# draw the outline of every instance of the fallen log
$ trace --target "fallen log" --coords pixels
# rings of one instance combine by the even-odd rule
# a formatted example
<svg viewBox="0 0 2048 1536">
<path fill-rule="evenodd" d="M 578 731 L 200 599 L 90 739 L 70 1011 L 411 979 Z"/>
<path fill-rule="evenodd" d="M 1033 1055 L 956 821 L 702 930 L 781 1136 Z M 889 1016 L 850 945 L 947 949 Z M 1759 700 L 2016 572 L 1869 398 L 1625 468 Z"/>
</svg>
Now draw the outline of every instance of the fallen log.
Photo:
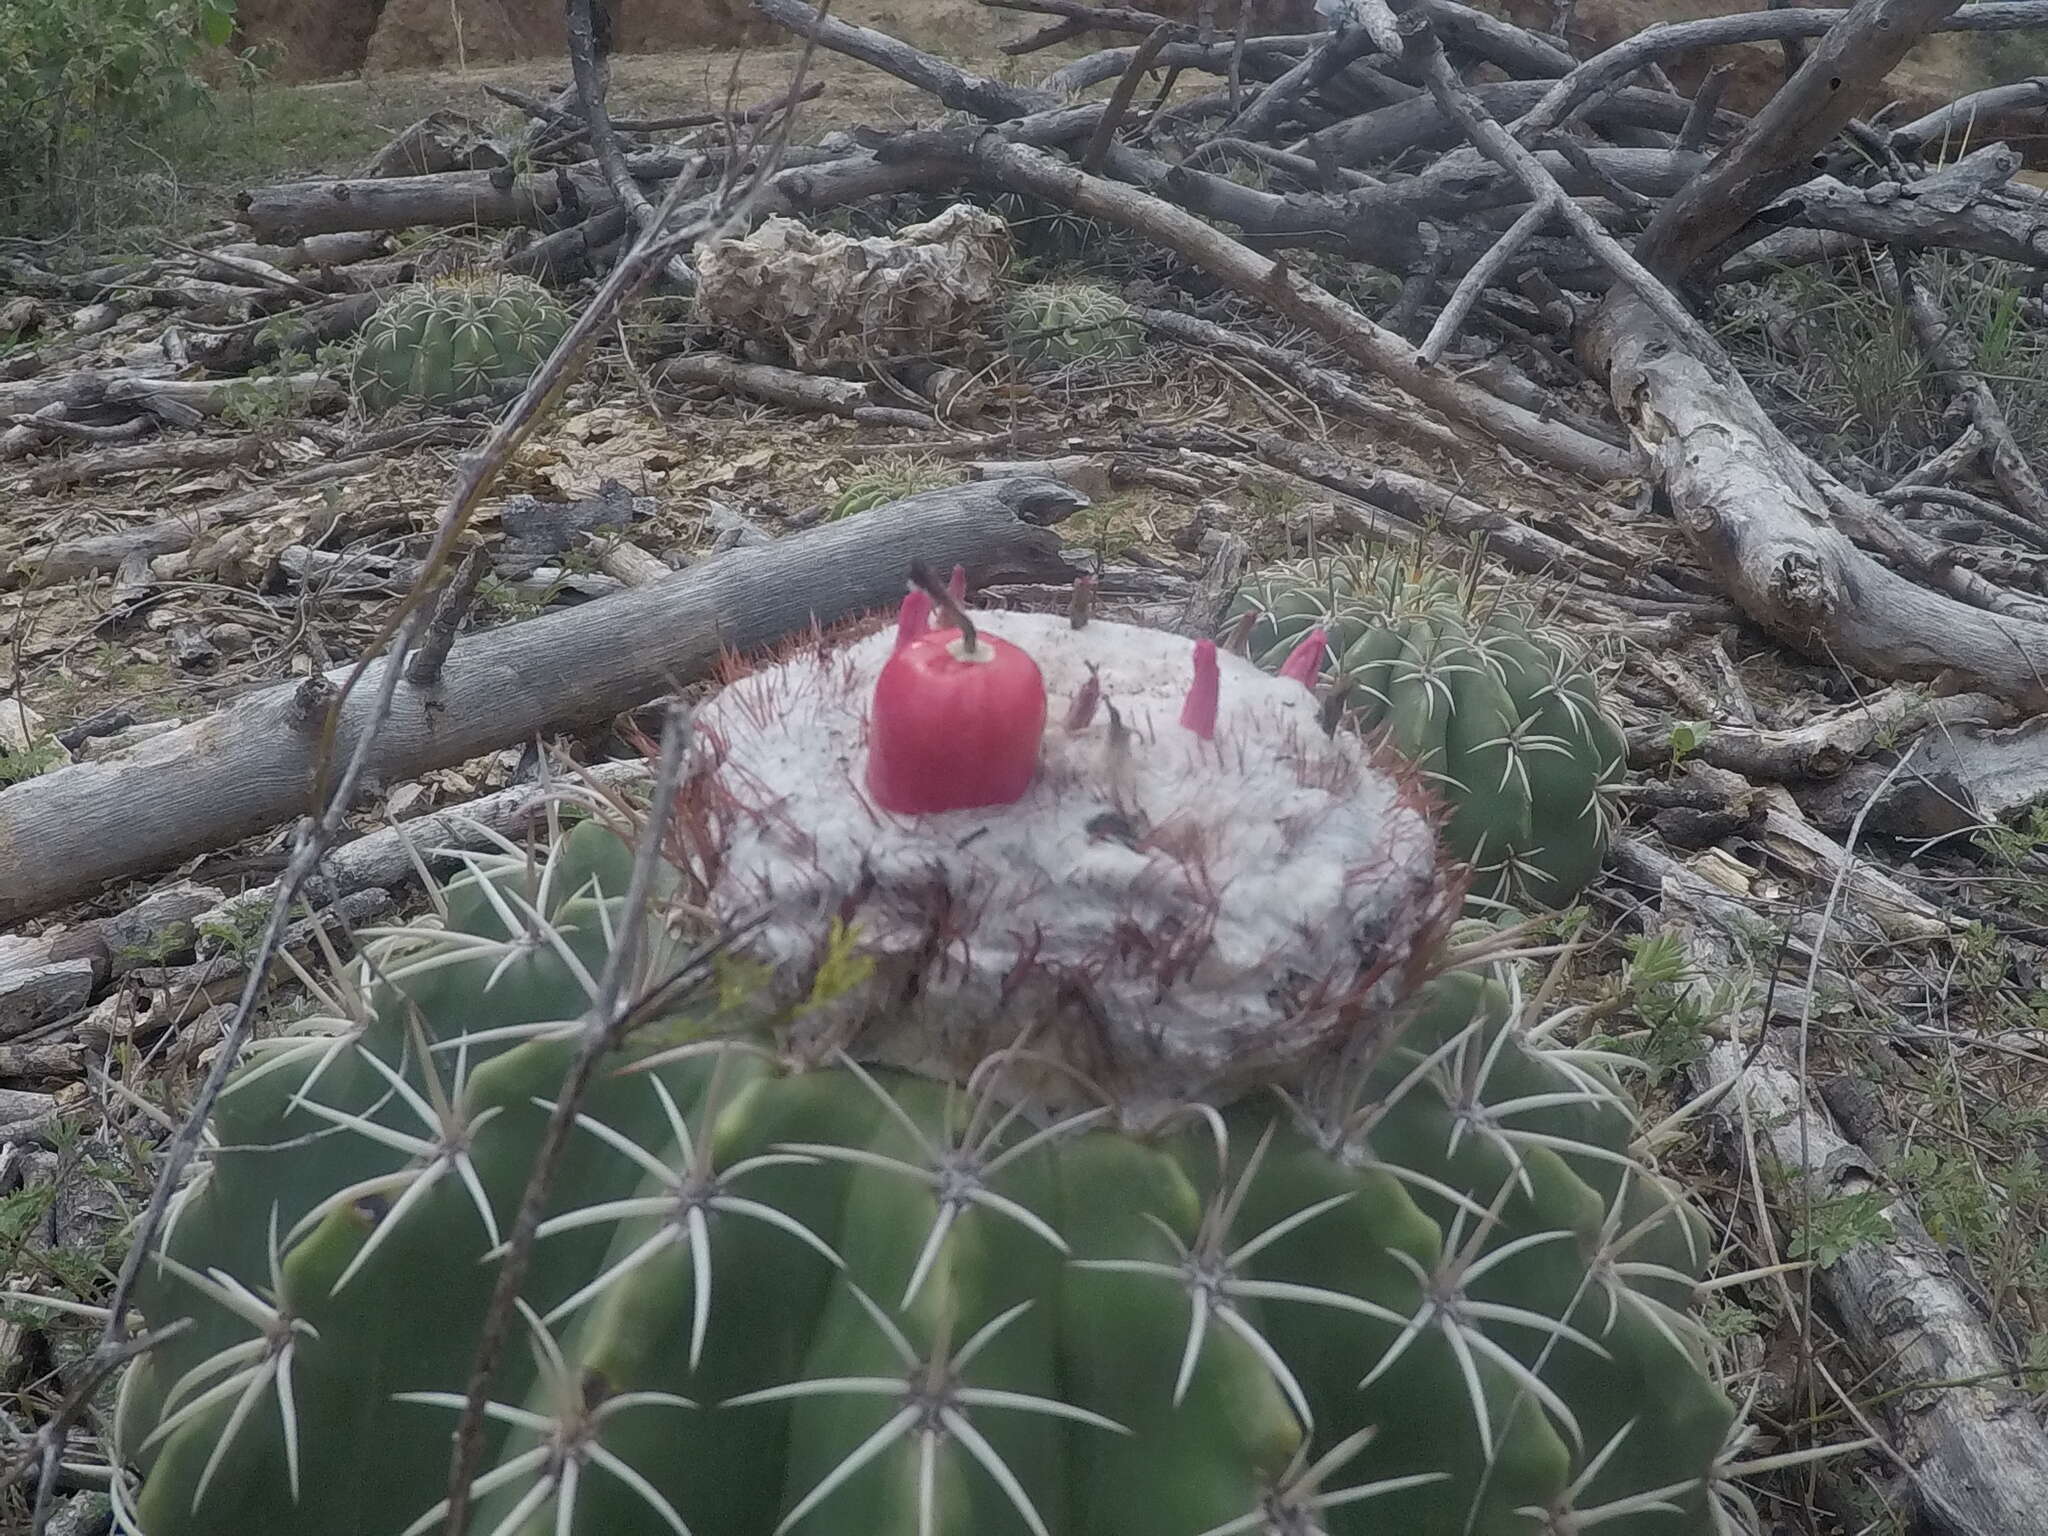
<svg viewBox="0 0 2048 1536">
<path fill-rule="evenodd" d="M 1607 383 L 1617 409 L 1652 456 L 1677 520 L 1719 584 L 1755 622 L 1804 655 L 1889 680 L 1929 681 L 1947 674 L 1963 689 L 1993 694 L 2030 711 L 2048 707 L 2048 624 L 1987 612 L 1902 577 L 1863 552 L 1836 525 L 1838 517 L 1851 526 L 1877 516 L 1866 500 L 1806 458 L 1767 417 L 1745 385 L 1694 357 L 1633 295 L 1617 292 L 1597 311 L 1578 339 L 1579 354 Z"/>
<path fill-rule="evenodd" d="M 420 225 L 439 227 L 529 225 L 541 223 L 561 205 L 561 184 L 553 172 L 511 177 L 501 172 L 483 171 L 386 178 L 310 180 L 250 188 L 235 197 L 235 215 L 257 241 L 284 245 L 323 234 L 397 231 Z M 588 207 L 611 202 L 611 195 L 601 178 L 564 173 Z"/>
<path fill-rule="evenodd" d="M 2008 727 L 1959 723 L 1946 730 L 1926 732 L 1908 747 L 1853 764 L 1828 784 L 1806 787 L 1799 796 L 1802 807 L 1821 826 L 1840 831 L 1861 815 L 1870 833 L 1907 841 L 1958 837 L 2012 820 L 2048 804 L 2048 718 L 2037 717 Z M 1910 756 L 1903 772 L 1895 764 L 1909 750 Z"/>
<path fill-rule="evenodd" d="M 541 732 L 589 727 L 706 674 L 724 651 L 754 652 L 814 623 L 826 626 L 895 603 L 915 558 L 941 569 L 964 563 L 972 579 L 1066 580 L 1073 576 L 1051 527 L 1087 500 L 1053 480 L 1018 477 L 927 492 L 765 547 L 740 548 L 664 580 L 563 612 L 465 638 L 451 653 L 437 683 L 422 688 L 401 682 L 367 761 L 367 776 L 385 785 L 519 742 Z M 12 922 L 86 894 L 108 880 L 148 870 L 276 825 L 305 810 L 319 773 L 320 741 L 332 692 L 349 674 L 342 669 L 298 683 L 279 685 L 111 760 L 74 764 L 0 791 L 0 923 Z M 386 660 L 373 666 L 342 708 L 333 750 L 346 757 L 369 718 Z"/>
<path fill-rule="evenodd" d="M 737 394 L 802 411 L 823 413 L 852 419 L 859 408 L 875 403 L 869 385 L 858 381 L 811 374 L 767 364 L 740 361 L 717 353 L 683 353 L 664 360 L 654 371 L 655 380 L 674 389 L 710 388 L 722 396 Z"/>
<path fill-rule="evenodd" d="M 1665 274 L 1682 274 L 1710 259 L 1763 208 L 1810 176 L 1816 158 L 1920 37 L 1957 9 L 1962 0 L 1862 0 L 1830 28 L 1799 70 L 1701 176 L 1659 209 L 1638 243 L 1635 256 L 1647 268 Z"/>
<path fill-rule="evenodd" d="M 1928 726 L 1949 727 L 1999 721 L 2005 713 L 1996 699 L 1981 695 L 1930 696 L 1919 690 L 1895 689 L 1786 730 L 1716 724 L 1686 755 L 1751 779 L 1788 780 L 1839 776 L 1880 739 L 1896 740 Z M 1671 731 L 1652 727 L 1628 731 L 1629 766 L 1639 769 L 1660 767 L 1672 761 Z"/>
<path fill-rule="evenodd" d="M 1737 1146 L 1751 1147 L 1790 1185 L 1781 1220 L 1793 1232 L 1802 1226 L 1801 1214 L 1826 1201 L 1862 1195 L 1879 1196 L 1890 1236 L 1858 1243 L 1810 1273 L 1814 1292 L 1838 1318 L 1856 1359 L 1871 1367 L 1856 1383 L 1859 1395 L 1875 1399 L 1891 1454 L 1910 1476 L 1909 1498 L 1930 1528 L 1947 1536 L 1993 1536 L 2039 1528 L 2039 1511 L 2048 1507 L 2048 1436 L 1986 1322 L 1910 1204 L 1807 1090 L 1796 1059 L 1782 1043 L 1752 1040 L 1767 1024 L 1754 1004 L 1743 1010 L 1741 1040 L 1711 1042 L 1692 1075 L 1701 1091 L 1724 1093 L 1713 1112 Z M 1686 949 L 1700 998 L 1712 1005 L 1727 978 L 1742 975 L 1739 945 L 1756 920 L 1748 909 L 1668 864 L 1658 873 L 1666 928 Z"/>
<path fill-rule="evenodd" d="M 1771 225 L 1784 221 L 1809 230 L 1898 247 L 1945 246 L 1972 251 L 2025 266 L 2040 266 L 2048 256 L 2042 247 L 2040 212 L 2000 192 L 2021 168 L 2021 157 L 2005 144 L 1991 144 L 1917 181 L 1852 185 L 1830 175 L 1801 184 L 1768 211 Z M 1790 244 L 1778 235 L 1744 253 L 1753 256 L 1775 243 Z M 1726 276 L 1754 270 L 1747 262 L 1740 269 L 1723 268 Z M 1784 253 L 1772 251 L 1771 259 L 1784 263 Z"/>
</svg>

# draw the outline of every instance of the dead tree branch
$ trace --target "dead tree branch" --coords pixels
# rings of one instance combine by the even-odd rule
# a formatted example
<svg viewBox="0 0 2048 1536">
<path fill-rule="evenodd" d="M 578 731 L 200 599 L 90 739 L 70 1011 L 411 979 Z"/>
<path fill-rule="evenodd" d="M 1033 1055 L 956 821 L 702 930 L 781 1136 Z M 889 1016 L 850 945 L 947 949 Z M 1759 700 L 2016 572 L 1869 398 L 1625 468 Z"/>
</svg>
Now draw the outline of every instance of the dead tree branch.
<svg viewBox="0 0 2048 1536">
<path fill-rule="evenodd" d="M 962 562 L 976 578 L 1069 579 L 1052 525 L 1084 500 L 1053 481 L 1018 479 L 932 492 L 765 547 L 738 550 L 654 584 L 457 642 L 433 687 L 398 686 L 365 765 L 375 782 L 389 784 L 551 731 L 589 727 L 703 675 L 725 650 L 752 651 L 815 623 L 831 624 L 895 603 L 913 557 L 943 568 Z M 319 733 L 293 718 L 303 684 L 284 684 L 249 697 L 212 718 L 153 739 L 131 753 L 66 767 L 12 787 L 0 799 L 0 863 L 16 872 L 0 895 L 0 923 L 12 922 L 87 892 L 106 880 L 152 868 L 278 824 L 304 804 L 319 762 Z M 348 704 L 335 732 L 342 752 L 352 751 L 370 719 L 368 698 Z M 373 692 L 388 666 L 378 662 L 364 680 Z M 338 669 L 325 680 L 337 686 L 349 669 Z"/>
</svg>

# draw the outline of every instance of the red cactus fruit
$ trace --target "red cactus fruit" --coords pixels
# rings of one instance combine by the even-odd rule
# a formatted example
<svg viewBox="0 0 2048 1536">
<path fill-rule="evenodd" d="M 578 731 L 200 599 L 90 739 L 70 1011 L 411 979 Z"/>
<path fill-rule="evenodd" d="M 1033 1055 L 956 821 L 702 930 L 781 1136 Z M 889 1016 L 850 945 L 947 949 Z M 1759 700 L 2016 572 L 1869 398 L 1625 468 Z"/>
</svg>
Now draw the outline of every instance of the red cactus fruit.
<svg viewBox="0 0 2048 1536">
<path fill-rule="evenodd" d="M 906 601 L 895 648 L 876 681 L 869 723 L 867 785 L 874 802 L 895 815 L 921 815 L 1013 804 L 1025 795 L 1037 770 L 1047 713 L 1046 685 L 1035 660 L 1010 641 L 980 634 L 949 594 L 932 591 L 927 604 L 937 604 L 951 626 L 903 638 L 916 591 Z M 920 586 L 930 590 L 927 577 L 919 570 Z"/>
</svg>

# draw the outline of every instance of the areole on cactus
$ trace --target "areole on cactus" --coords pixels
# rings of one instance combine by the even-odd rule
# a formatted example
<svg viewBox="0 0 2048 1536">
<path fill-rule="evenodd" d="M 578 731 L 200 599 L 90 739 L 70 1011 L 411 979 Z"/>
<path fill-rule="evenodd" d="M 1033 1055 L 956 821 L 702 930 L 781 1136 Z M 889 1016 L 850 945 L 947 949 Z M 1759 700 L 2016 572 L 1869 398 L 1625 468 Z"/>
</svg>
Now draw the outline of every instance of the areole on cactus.
<svg viewBox="0 0 2048 1536">
<path fill-rule="evenodd" d="M 1595 877 L 1606 852 L 1611 796 L 1626 772 L 1625 744 L 1583 649 L 1571 635 L 1543 621 L 1532 603 L 1474 573 L 1395 554 L 1353 554 L 1288 563 L 1258 574 L 1243 587 L 1224 619 L 1262 666 L 1311 682 L 1327 667 L 1354 728 L 1380 734 L 1419 766 L 1446 807 L 1444 843 L 1474 867 L 1473 893 L 1481 903 L 1547 908 L 1568 904 Z"/>
<path fill-rule="evenodd" d="M 1741 1436 L 1697 1316 L 1712 1245 L 1704 1225 L 1642 1159 L 1609 1059 L 1567 1047 L 1518 1007 L 1516 974 L 1445 969 L 1445 936 L 1461 895 L 1407 765 L 1322 720 L 1310 690 L 1208 644 L 1113 623 L 965 609 L 925 579 L 893 623 L 815 643 L 737 679 L 700 708 L 628 994 L 660 1000 L 602 1065 L 553 1181 L 519 1305 L 525 1341 L 494 1380 L 473 1532 L 726 1536 L 1214 1536 L 1381 1532 L 1680 1536 L 1741 1530 L 1729 1464 Z M 117 1413 L 123 1522 L 152 1536 L 257 1531 L 425 1536 L 443 1523 L 451 1445 L 497 1263 L 626 911 L 635 811 L 574 796 L 543 854 L 467 855 L 429 922 L 373 933 L 356 965 L 315 982 L 321 1014 L 256 1049 L 219 1105 L 205 1174 L 185 1191 L 138 1301 L 152 1327 L 188 1315 L 196 1325 L 129 1369 Z M 951 730 L 961 658 L 1001 643 L 1032 664 L 1042 717 L 1026 782 L 999 804 L 893 811 L 868 792 L 878 729 Z"/>
</svg>

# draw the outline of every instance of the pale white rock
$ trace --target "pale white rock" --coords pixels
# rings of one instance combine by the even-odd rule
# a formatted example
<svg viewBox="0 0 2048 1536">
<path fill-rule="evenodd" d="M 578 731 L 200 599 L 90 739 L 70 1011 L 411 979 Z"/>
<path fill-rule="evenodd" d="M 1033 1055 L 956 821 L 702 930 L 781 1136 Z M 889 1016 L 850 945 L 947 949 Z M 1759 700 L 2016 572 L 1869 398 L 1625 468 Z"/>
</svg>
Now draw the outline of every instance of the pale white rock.
<svg viewBox="0 0 2048 1536">
<path fill-rule="evenodd" d="M 1097 620 L 1076 631 L 1062 616 L 985 611 L 974 622 L 1031 654 L 1045 676 L 1050 707 L 1036 780 L 1015 806 L 903 817 L 876 808 L 865 791 L 867 715 L 875 681 L 894 644 L 894 626 L 838 649 L 807 651 L 736 681 L 701 708 L 680 811 L 695 848 L 695 896 L 723 919 L 758 918 L 752 951 L 775 966 L 784 999 L 807 997 L 837 919 L 849 924 L 877 969 L 862 990 L 800 1019 L 793 1040 L 800 1050 L 859 1039 L 863 1056 L 952 1076 L 1018 1040 L 1132 1100 L 1165 1103 L 1327 1057 L 1372 1037 L 1415 986 L 1459 901 L 1413 772 L 1345 732 L 1326 736 L 1310 692 L 1223 652 L 1217 729 L 1209 741 L 1179 724 L 1193 672 L 1194 643 L 1175 634 Z M 1066 718 L 1092 667 L 1099 669 L 1102 703 L 1078 730 Z"/>
</svg>

